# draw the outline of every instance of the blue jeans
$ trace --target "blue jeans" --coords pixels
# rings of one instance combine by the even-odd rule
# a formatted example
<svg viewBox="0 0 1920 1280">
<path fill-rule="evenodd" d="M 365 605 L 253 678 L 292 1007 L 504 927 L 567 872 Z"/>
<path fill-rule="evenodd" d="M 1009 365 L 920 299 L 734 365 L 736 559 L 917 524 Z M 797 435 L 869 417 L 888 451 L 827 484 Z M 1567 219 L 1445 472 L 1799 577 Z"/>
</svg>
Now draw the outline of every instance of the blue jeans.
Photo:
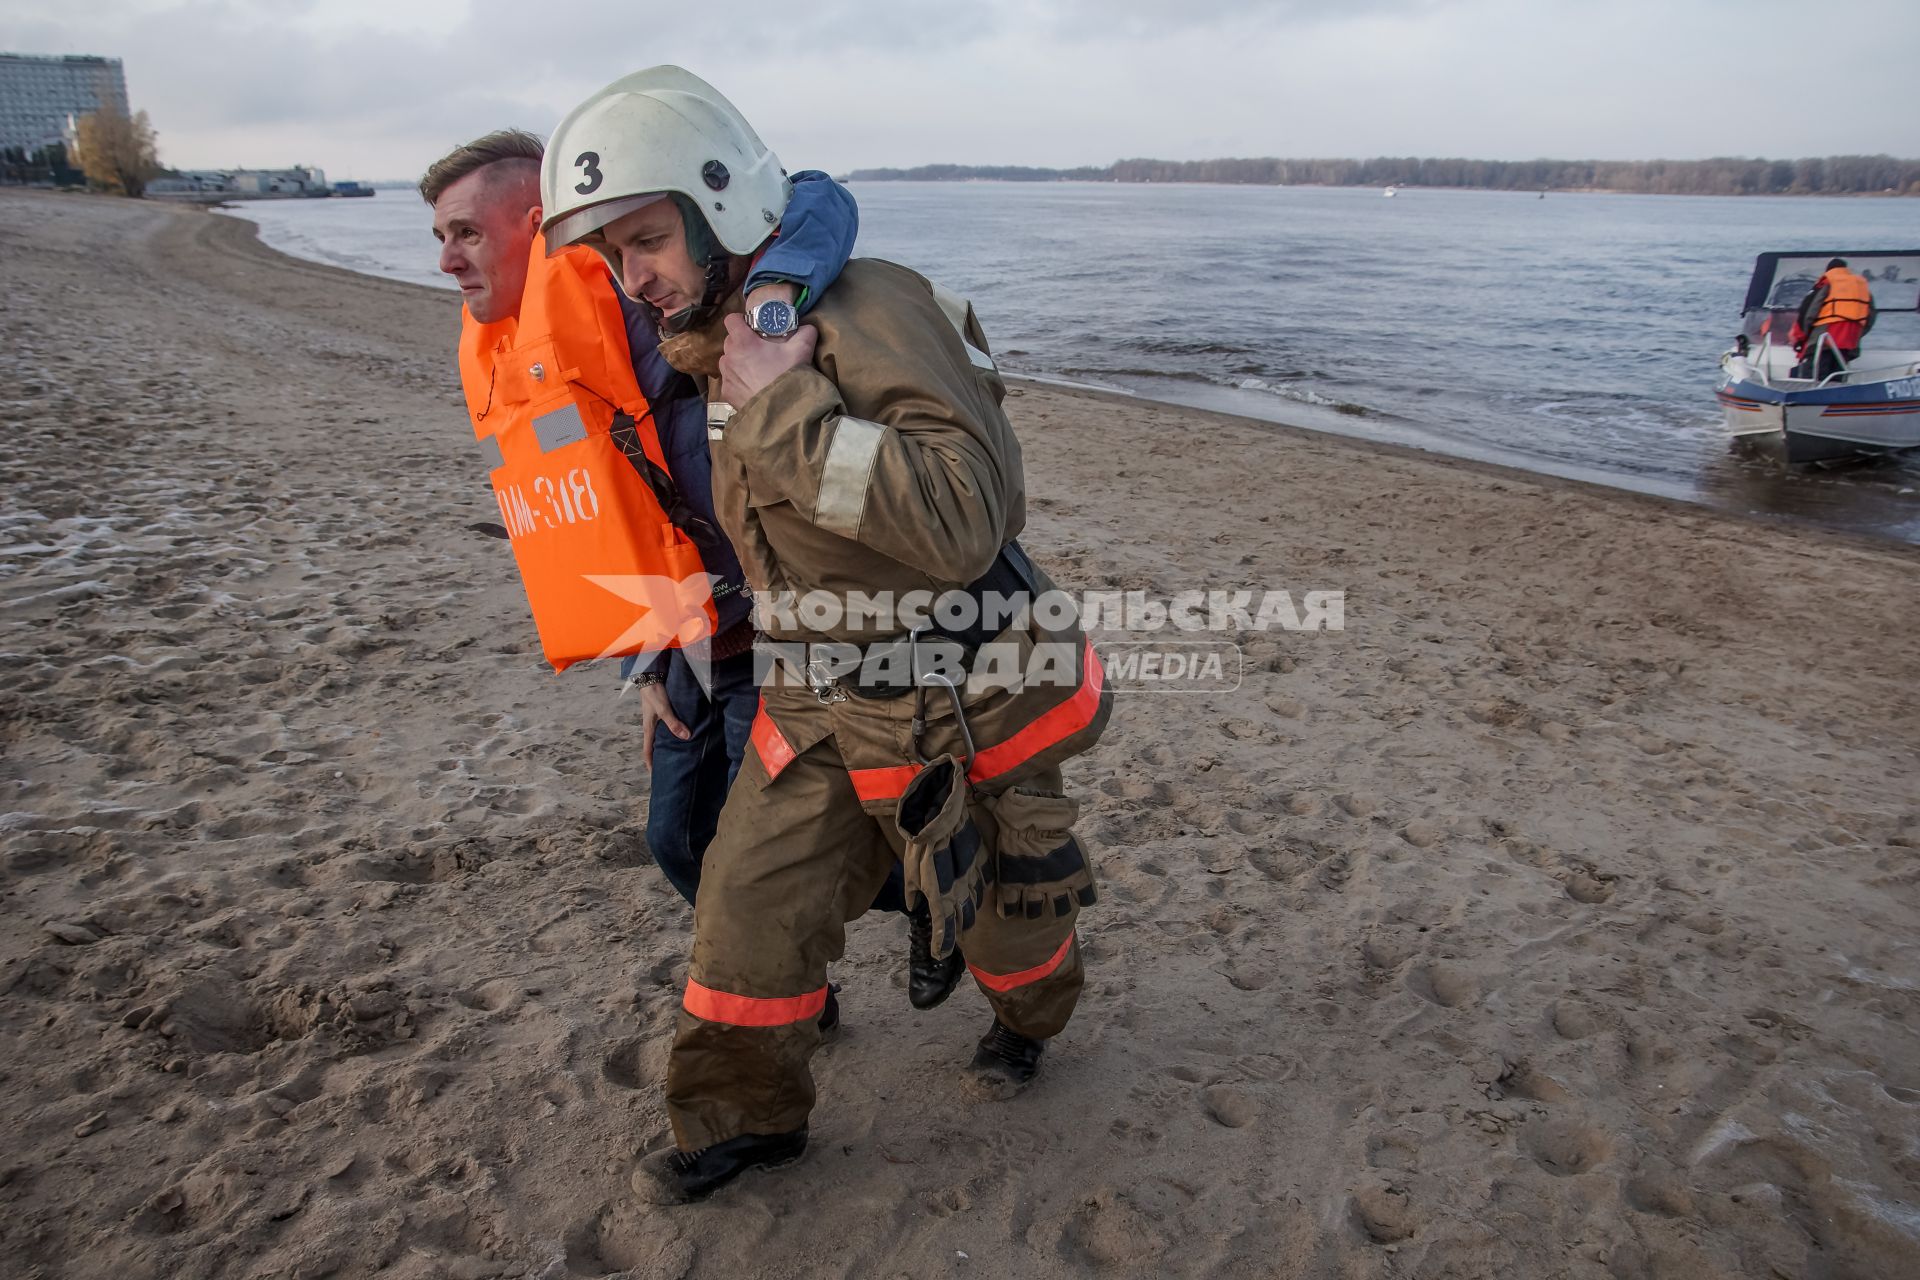
<svg viewBox="0 0 1920 1280">
<path fill-rule="evenodd" d="M 647 839 L 653 858 L 670 884 L 691 904 L 697 895 L 703 856 L 714 836 L 727 793 L 748 747 L 759 698 L 752 651 L 712 664 L 712 699 L 700 687 L 685 657 L 677 650 L 670 652 L 664 687 L 674 714 L 690 731 L 683 741 L 661 724 L 655 725 Z M 905 912 L 901 868 L 896 863 L 871 909 Z"/>
</svg>

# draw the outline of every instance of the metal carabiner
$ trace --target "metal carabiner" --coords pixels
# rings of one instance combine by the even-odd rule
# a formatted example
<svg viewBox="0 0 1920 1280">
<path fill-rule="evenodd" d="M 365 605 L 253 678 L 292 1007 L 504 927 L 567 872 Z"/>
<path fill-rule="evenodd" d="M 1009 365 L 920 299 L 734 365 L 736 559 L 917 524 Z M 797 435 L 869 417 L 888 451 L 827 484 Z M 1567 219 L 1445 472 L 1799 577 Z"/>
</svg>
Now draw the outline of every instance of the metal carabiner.
<svg viewBox="0 0 1920 1280">
<path fill-rule="evenodd" d="M 964 709 L 961 690 L 950 677 L 938 672 L 921 673 L 918 658 L 919 628 L 909 632 L 910 677 L 914 685 L 914 713 L 911 723 L 911 748 L 916 762 L 923 765 L 931 762 L 920 745 L 927 726 L 925 692 L 928 684 L 936 684 L 947 691 L 965 753 L 961 760 L 963 774 L 971 768 L 975 752 L 975 747 Z"/>
</svg>

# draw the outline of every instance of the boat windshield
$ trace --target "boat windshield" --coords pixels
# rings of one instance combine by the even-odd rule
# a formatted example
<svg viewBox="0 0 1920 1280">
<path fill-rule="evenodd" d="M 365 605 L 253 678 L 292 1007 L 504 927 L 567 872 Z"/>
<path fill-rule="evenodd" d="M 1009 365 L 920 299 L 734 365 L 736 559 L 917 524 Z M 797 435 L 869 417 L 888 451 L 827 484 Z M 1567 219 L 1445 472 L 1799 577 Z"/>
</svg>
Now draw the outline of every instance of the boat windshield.
<svg viewBox="0 0 1920 1280">
<path fill-rule="evenodd" d="M 1900 251 L 1837 251 L 1764 253 L 1758 256 L 1747 294 L 1741 331 L 1751 344 L 1787 344 L 1798 317 L 1798 309 L 1833 257 L 1844 258 L 1851 269 L 1868 280 L 1879 316 L 1861 347 L 1904 351 L 1920 349 L 1920 250 Z"/>
<path fill-rule="evenodd" d="M 1827 262 L 1838 256 L 1848 262 L 1850 269 L 1868 281 L 1877 309 L 1882 312 L 1920 310 L 1920 250 L 1896 251 L 1838 251 L 1761 253 L 1756 260 L 1743 310 L 1748 313 L 1796 309 L 1823 273 Z"/>
</svg>

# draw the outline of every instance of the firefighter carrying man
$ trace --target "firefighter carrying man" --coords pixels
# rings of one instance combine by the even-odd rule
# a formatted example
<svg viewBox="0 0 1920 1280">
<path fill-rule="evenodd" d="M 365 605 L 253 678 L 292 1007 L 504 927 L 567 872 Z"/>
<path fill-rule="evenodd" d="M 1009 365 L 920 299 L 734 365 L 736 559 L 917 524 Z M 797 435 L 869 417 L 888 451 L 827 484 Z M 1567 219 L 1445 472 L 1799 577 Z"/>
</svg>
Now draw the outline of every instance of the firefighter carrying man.
<svg viewBox="0 0 1920 1280">
<path fill-rule="evenodd" d="M 707 382 L 715 506 L 757 599 L 768 661 L 749 750 L 708 851 L 695 913 L 695 940 L 665 1090 L 677 1149 L 654 1153 L 634 1176 L 634 1190 L 655 1203 L 699 1199 L 749 1168 L 786 1164 L 804 1152 L 828 965 L 843 953 L 845 924 L 863 912 L 897 860 L 910 902 L 930 909 L 936 953 L 960 951 L 995 1014 L 968 1071 L 1000 1092 L 1032 1079 L 1045 1041 L 1066 1026 L 1084 982 L 1075 918 L 1093 898 L 1092 864 L 1071 829 L 1078 804 L 1064 795 L 1060 764 L 1096 742 L 1112 710 L 1099 665 L 1071 610 L 1029 605 L 1062 597 L 1014 541 L 1026 521 L 1021 449 L 999 404 L 1006 392 L 972 309 L 903 266 L 855 259 L 801 327 L 781 315 L 743 317 L 739 287 L 779 222 L 791 189 L 778 161 L 734 107 L 709 85 L 677 67 L 655 67 L 615 81 L 575 108 L 552 135 L 541 174 L 548 251 L 585 243 L 603 254 L 623 291 L 656 314 L 667 360 Z M 784 344 L 750 340 L 784 331 Z"/>
</svg>

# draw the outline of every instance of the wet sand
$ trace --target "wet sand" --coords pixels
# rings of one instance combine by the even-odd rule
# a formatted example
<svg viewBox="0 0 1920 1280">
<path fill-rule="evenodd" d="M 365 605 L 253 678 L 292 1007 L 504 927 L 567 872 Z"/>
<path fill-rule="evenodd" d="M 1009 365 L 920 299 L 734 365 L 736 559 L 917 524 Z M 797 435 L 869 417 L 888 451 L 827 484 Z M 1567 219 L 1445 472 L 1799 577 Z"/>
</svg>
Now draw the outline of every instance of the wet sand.
<svg viewBox="0 0 1920 1280">
<path fill-rule="evenodd" d="M 1249 670 L 1235 693 L 1127 696 L 1104 743 L 1071 773 L 1103 871 L 1103 900 L 1084 919 L 1090 988 L 1033 1090 L 1007 1104 L 963 1096 L 955 1076 L 988 1016 L 972 991 L 925 1015 L 905 1004 L 902 930 L 888 918 L 852 927 L 841 1032 L 819 1056 L 820 1102 L 807 1161 L 679 1211 L 634 1203 L 625 1175 L 666 1133 L 658 1090 L 689 934 L 688 912 L 647 861 L 636 707 L 606 671 L 545 669 L 504 546 L 470 527 L 497 518 L 452 371 L 451 297 L 280 257 L 225 217 L 103 199 L 0 192 L 0 342 L 4 342 L 4 815 L 0 820 L 0 1253 L 6 1274 L 48 1277 L 1035 1275 L 1902 1277 L 1920 1252 L 1919 553 L 1610 491 L 1166 406 L 1023 384 L 1010 404 L 1028 452 L 1032 550 L 1065 585 L 1153 593 L 1255 587 L 1346 591 L 1344 632 L 1239 634 Z"/>
</svg>

